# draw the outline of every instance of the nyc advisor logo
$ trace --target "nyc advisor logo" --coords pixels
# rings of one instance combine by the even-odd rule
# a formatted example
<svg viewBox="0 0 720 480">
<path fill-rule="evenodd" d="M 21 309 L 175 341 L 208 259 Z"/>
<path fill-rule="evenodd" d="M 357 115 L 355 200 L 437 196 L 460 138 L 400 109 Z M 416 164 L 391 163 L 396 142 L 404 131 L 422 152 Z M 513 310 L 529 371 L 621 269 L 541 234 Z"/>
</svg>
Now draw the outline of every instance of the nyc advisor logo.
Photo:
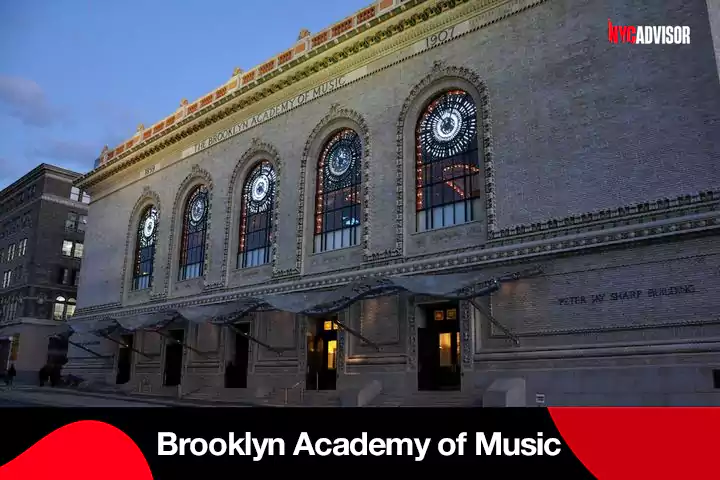
<svg viewBox="0 0 720 480">
<path fill-rule="evenodd" d="M 690 44 L 690 26 L 638 26 L 614 25 L 611 19 L 608 19 L 608 38 L 610 43 L 651 44 L 664 44 L 662 45 L 674 44 L 679 45 Z"/>
</svg>

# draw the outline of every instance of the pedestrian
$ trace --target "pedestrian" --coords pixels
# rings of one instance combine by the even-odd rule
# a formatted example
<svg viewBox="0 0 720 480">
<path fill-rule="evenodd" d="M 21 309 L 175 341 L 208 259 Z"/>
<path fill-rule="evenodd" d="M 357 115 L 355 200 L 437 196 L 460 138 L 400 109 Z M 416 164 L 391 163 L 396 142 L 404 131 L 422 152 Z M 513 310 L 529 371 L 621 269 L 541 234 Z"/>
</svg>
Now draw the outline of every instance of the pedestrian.
<svg viewBox="0 0 720 480">
<path fill-rule="evenodd" d="M 39 384 L 41 387 L 44 386 L 47 381 L 49 377 L 49 367 L 48 365 L 44 365 L 39 371 Z"/>
<path fill-rule="evenodd" d="M 16 368 L 15 367 L 12 363 L 6 375 L 6 381 L 8 386 L 12 387 L 12 386 L 14 382 L 14 378 L 17 374 Z"/>
</svg>

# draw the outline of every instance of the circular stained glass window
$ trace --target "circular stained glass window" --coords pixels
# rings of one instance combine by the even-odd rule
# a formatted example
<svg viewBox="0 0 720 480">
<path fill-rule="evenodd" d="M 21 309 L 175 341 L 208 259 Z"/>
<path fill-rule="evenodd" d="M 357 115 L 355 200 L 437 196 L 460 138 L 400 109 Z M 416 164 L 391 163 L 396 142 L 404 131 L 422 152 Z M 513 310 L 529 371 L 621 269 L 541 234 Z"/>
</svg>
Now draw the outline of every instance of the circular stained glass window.
<svg viewBox="0 0 720 480">
<path fill-rule="evenodd" d="M 358 135 L 354 130 L 346 129 L 338 133 L 329 140 L 324 150 L 324 156 L 326 168 L 325 174 L 329 177 L 328 180 L 336 182 L 346 176 L 349 172 L 354 171 L 361 161 L 362 153 L 362 147 L 360 139 Z"/>
<path fill-rule="evenodd" d="M 148 216 L 144 223 L 143 230 L 143 235 L 147 238 L 151 237 L 154 232 L 155 228 L 155 221 L 153 217 L 152 216 Z"/>
<path fill-rule="evenodd" d="M 249 209 L 247 213 L 252 214 L 260 212 L 272 207 L 276 177 L 273 167 L 269 162 L 264 161 L 252 170 L 246 184 L 245 189 L 246 206 Z"/>
<path fill-rule="evenodd" d="M 198 223 L 204 218 L 206 210 L 206 203 L 204 195 L 197 197 L 193 202 L 191 209 L 191 219 L 194 223 Z"/>
<path fill-rule="evenodd" d="M 444 94 L 432 102 L 427 108 L 418 125 L 418 132 L 422 149 L 427 161 L 454 156 L 473 148 L 473 143 L 476 139 L 477 130 L 476 107 L 472 98 L 467 92 L 456 90 Z"/>
</svg>

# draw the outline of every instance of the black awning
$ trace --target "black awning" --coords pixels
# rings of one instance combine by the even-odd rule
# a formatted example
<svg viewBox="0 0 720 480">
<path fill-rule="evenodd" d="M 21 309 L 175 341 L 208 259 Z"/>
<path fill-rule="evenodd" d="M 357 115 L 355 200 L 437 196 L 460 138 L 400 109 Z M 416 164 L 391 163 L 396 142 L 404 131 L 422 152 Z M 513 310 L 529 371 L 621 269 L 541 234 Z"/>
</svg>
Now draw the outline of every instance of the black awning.
<svg viewBox="0 0 720 480">
<path fill-rule="evenodd" d="M 281 311 L 310 316 L 330 315 L 346 309 L 352 304 L 365 299 L 397 294 L 403 292 L 454 300 L 468 300 L 489 295 L 498 290 L 502 283 L 510 282 L 540 274 L 542 270 L 536 267 L 497 277 L 482 278 L 478 271 L 455 274 L 415 275 L 388 277 L 372 277 L 330 289 L 248 297 L 230 301 L 202 304 L 137 315 L 124 315 L 92 322 L 78 321 L 72 328 L 77 331 L 90 333 L 94 329 L 98 331 L 113 326 L 129 332 L 140 330 L 156 330 L 161 329 L 179 318 L 198 324 L 208 322 L 219 324 L 232 324 L 244 316 L 257 311 Z M 101 322 L 109 322 L 108 326 L 103 327 Z"/>
</svg>

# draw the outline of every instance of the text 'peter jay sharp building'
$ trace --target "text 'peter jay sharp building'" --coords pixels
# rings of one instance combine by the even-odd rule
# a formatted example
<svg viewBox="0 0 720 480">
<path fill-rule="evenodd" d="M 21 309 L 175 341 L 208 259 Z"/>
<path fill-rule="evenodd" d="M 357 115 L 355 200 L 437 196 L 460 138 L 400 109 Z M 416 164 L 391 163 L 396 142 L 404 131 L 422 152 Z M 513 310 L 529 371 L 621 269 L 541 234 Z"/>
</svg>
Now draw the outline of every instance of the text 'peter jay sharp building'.
<svg viewBox="0 0 720 480">
<path fill-rule="evenodd" d="M 306 402 L 369 399 L 371 404 L 536 404 L 720 404 L 720 267 L 719 216 L 720 88 L 717 59 L 720 25 L 703 0 L 673 0 L 655 5 L 559 0 L 380 1 L 320 32 L 303 32 L 295 45 L 251 71 L 236 70 L 228 82 L 195 102 L 183 101 L 174 113 L 103 154 L 96 168 L 76 183 L 92 197 L 68 372 L 155 394 L 241 398 L 295 396 L 307 388 Z M 621 25 L 689 25 L 690 45 L 613 44 L 608 41 L 608 18 Z"/>
</svg>

